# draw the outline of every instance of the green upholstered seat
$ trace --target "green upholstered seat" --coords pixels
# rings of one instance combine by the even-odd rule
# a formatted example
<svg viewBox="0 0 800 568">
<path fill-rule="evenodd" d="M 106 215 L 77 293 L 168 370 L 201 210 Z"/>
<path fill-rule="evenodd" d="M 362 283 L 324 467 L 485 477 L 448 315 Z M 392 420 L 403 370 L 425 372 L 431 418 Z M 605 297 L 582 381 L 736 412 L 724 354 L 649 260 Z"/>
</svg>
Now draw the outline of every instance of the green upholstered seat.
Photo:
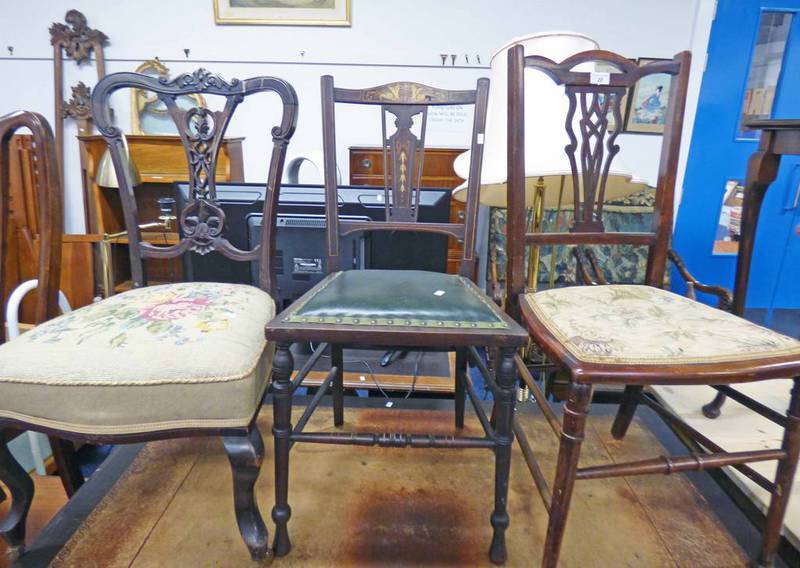
<svg viewBox="0 0 800 568">
<path fill-rule="evenodd" d="M 508 329 L 508 324 L 500 318 L 496 310 L 472 283 L 460 276 L 430 272 L 405 270 L 353 270 L 334 273 L 314 292 L 309 294 L 283 321 L 289 323 L 306 323 L 342 325 L 460 328 Z"/>
</svg>

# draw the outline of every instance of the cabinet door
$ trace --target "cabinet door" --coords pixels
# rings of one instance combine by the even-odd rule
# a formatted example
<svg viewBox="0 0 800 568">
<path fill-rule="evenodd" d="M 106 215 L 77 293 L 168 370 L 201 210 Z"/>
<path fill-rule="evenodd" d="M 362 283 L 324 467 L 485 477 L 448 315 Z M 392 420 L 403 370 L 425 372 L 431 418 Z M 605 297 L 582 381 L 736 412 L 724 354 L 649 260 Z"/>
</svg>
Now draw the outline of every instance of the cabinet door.
<svg viewBox="0 0 800 568">
<path fill-rule="evenodd" d="M 758 133 L 742 129 L 743 121 L 753 118 L 796 118 L 800 116 L 800 40 L 800 0 L 782 0 L 778 3 L 767 0 L 719 0 L 709 40 L 707 66 L 703 78 L 685 178 L 683 196 L 678 212 L 673 246 L 685 259 L 690 269 L 701 281 L 732 287 L 735 271 L 741 191 L 737 184 L 743 183 L 748 159 L 757 146 Z M 800 288 L 777 290 L 776 285 L 781 281 L 787 240 L 793 225 L 794 212 L 787 206 L 794 196 L 791 178 L 799 160 L 795 157 L 785 157 L 778 178 L 768 192 L 763 204 L 756 242 L 747 301 L 748 307 L 765 309 L 799 303 Z M 673 286 L 679 293 L 686 289 L 677 274 L 673 274 Z"/>
</svg>

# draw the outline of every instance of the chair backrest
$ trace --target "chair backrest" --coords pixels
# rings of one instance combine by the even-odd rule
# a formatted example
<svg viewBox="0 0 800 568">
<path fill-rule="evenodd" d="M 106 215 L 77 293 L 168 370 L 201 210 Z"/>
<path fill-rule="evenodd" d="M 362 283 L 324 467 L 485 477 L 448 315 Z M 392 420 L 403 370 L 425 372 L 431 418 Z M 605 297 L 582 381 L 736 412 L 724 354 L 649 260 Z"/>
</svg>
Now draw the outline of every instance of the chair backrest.
<svg viewBox="0 0 800 568">
<path fill-rule="evenodd" d="M 526 245 L 548 245 L 623 244 L 649 246 L 645 283 L 660 287 L 663 283 L 672 228 L 674 191 L 691 55 L 682 51 L 670 61 L 659 61 L 639 66 L 634 62 L 617 54 L 602 50 L 594 50 L 578 53 L 559 63 L 540 56 L 525 56 L 523 46 L 514 46 L 508 54 L 508 247 L 507 292 L 513 310 L 518 295 L 524 291 L 524 258 Z M 603 223 L 604 193 L 611 165 L 620 148 L 616 141 L 620 127 L 609 128 L 609 116 L 617 126 L 622 124 L 622 99 L 641 78 L 654 74 L 671 74 L 670 92 L 661 150 L 652 227 L 650 231 L 637 233 L 607 232 Z M 569 108 L 564 123 L 570 143 L 565 148 L 571 171 L 574 205 L 574 221 L 568 232 L 526 233 L 525 208 L 524 72 L 528 67 L 546 73 L 557 85 L 563 85 Z M 602 63 L 618 69 L 607 76 L 575 70 L 578 65 L 592 62 Z"/>
<path fill-rule="evenodd" d="M 92 92 L 92 111 L 96 126 L 107 142 L 118 181 L 126 228 L 129 238 L 132 281 L 135 287 L 145 286 L 143 258 L 173 258 L 190 251 L 203 255 L 215 251 L 235 261 L 260 261 L 259 287 L 270 293 L 275 294 L 274 264 L 271 257 L 274 251 L 276 218 L 280 185 L 287 146 L 296 128 L 298 103 L 297 96 L 292 86 L 284 80 L 273 77 L 257 77 L 244 80 L 233 79 L 228 81 L 203 69 L 169 79 L 130 72 L 110 74 L 101 80 Z M 188 200 L 177 216 L 183 236 L 178 243 L 170 246 L 158 246 L 142 241 L 136 203 L 129 169 L 125 138 L 122 130 L 113 124 L 109 96 L 123 87 L 151 92 L 164 104 L 177 129 L 184 146 L 188 165 L 189 193 Z M 280 124 L 271 129 L 273 145 L 266 182 L 261 241 L 250 250 L 240 250 L 225 238 L 225 214 L 217 203 L 216 190 L 216 173 L 217 159 L 226 130 L 237 107 L 247 96 L 264 92 L 275 92 L 283 104 Z M 224 98 L 224 108 L 218 112 L 198 105 L 186 95 L 215 95 Z M 194 104 L 185 104 L 190 99 Z"/>
<path fill-rule="evenodd" d="M 326 75 L 321 78 L 326 216 L 328 272 L 340 271 L 340 237 L 359 231 L 385 230 L 420 231 L 444 234 L 464 242 L 459 274 L 473 278 L 476 263 L 475 248 L 478 207 L 478 190 L 482 159 L 489 80 L 485 78 L 479 79 L 475 90 L 446 90 L 410 82 L 398 82 L 365 89 L 347 89 L 334 87 L 333 77 Z M 466 206 L 464 224 L 418 222 L 421 195 L 420 188 L 425 152 L 425 142 L 429 107 L 444 105 L 474 105 L 474 115 L 470 146 L 471 152 Z M 381 115 L 383 161 L 384 165 L 384 201 L 385 221 L 362 221 L 339 219 L 335 129 L 335 103 L 343 103 L 380 106 Z M 394 132 L 387 131 L 387 114 L 394 117 Z M 419 118 L 419 135 L 413 133 L 414 119 Z"/>
<path fill-rule="evenodd" d="M 63 231 L 63 197 L 56 154 L 54 136 L 50 126 L 44 117 L 37 113 L 22 111 L 0 117 L 0 300 L 10 291 L 4 290 L 5 279 L 3 273 L 8 258 L 10 175 L 10 141 L 15 132 L 22 128 L 28 129 L 32 134 L 34 180 L 38 210 L 38 280 L 35 310 L 35 323 L 41 323 L 59 314 L 58 298 L 61 260 L 61 243 Z M 0 344 L 5 334 L 5 310 L 0 308 Z"/>
</svg>

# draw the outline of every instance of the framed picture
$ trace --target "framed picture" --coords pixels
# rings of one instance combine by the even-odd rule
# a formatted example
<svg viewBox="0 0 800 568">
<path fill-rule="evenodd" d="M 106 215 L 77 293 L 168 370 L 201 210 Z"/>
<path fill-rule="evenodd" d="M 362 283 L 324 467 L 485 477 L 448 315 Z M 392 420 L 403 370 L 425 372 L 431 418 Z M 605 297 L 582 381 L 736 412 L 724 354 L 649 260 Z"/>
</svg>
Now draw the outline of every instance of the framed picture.
<svg viewBox="0 0 800 568">
<path fill-rule="evenodd" d="M 137 89 L 131 89 L 131 129 L 133 134 L 156 135 L 178 135 L 178 130 L 164 103 L 154 93 Z M 169 79 L 169 69 L 157 58 L 145 61 L 135 69 L 136 72 L 158 77 Z M 177 96 L 175 104 L 186 110 L 197 107 L 206 108 L 206 102 L 203 96 L 199 94 Z"/>
<path fill-rule="evenodd" d="M 214 0 L 215 20 L 217 24 L 277 25 L 298 26 L 351 26 L 351 0 Z"/>
<path fill-rule="evenodd" d="M 624 131 L 636 133 L 663 134 L 666 120 L 666 114 L 670 96 L 671 75 L 664 73 L 659 73 L 643 77 L 633 86 L 629 95 L 629 109 Z M 664 61 L 664 59 L 651 59 L 639 58 L 637 64 L 641 66 L 654 61 Z"/>
<path fill-rule="evenodd" d="M 740 180 L 727 180 L 725 184 L 719 218 L 715 234 L 713 249 L 713 254 L 725 254 L 734 255 L 738 253 L 741 230 L 741 215 L 745 189 Z"/>
</svg>

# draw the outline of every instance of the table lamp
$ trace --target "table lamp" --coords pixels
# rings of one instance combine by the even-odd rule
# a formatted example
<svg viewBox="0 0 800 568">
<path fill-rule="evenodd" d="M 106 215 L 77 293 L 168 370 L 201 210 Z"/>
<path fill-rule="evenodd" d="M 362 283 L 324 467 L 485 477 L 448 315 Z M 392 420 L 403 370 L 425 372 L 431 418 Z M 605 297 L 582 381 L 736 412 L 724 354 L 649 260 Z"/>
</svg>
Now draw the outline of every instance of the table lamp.
<svg viewBox="0 0 800 568">
<path fill-rule="evenodd" d="M 545 208 L 556 208 L 560 213 L 561 207 L 573 204 L 572 173 L 568 157 L 564 149 L 569 140 L 564 121 L 568 110 L 568 101 L 563 88 L 543 73 L 525 69 L 525 132 L 526 202 L 533 210 L 529 232 L 540 231 Z M 481 179 L 480 200 L 483 205 L 506 208 L 507 153 L 507 53 L 513 46 L 524 45 L 526 55 L 540 55 L 559 62 L 576 53 L 599 48 L 597 42 L 583 34 L 567 31 L 538 33 L 514 39 L 495 51 L 490 61 L 491 88 L 489 98 Z M 647 185 L 646 180 L 635 178 L 617 154 L 612 163 L 605 189 L 605 201 L 621 198 L 643 190 Z M 537 289 L 539 257 L 538 247 L 530 247 L 527 284 L 530 289 Z M 470 158 L 468 151 L 455 160 L 454 167 L 456 174 L 467 180 Z M 466 183 L 453 190 L 453 197 L 461 202 L 466 200 Z M 555 253 L 551 257 L 550 286 L 554 284 Z M 579 65 L 575 70 L 594 71 L 594 63 Z M 579 120 L 579 113 L 575 113 L 575 121 Z"/>
</svg>

